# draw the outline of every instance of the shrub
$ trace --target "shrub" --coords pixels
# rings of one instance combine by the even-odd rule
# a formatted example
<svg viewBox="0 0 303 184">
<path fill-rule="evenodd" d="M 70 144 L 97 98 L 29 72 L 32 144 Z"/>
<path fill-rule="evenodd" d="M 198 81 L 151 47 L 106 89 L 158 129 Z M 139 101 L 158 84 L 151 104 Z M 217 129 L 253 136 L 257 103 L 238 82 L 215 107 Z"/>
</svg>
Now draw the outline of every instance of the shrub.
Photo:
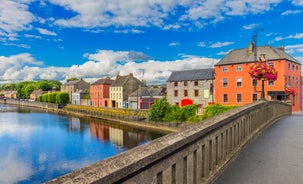
<svg viewBox="0 0 303 184">
<path fill-rule="evenodd" d="M 67 104 L 69 101 L 69 94 L 65 92 L 61 92 L 57 94 L 56 97 L 56 103 L 59 104 Z"/>
<path fill-rule="evenodd" d="M 170 105 L 167 101 L 166 97 L 163 98 L 155 102 L 152 106 L 150 114 L 150 119 L 154 121 L 160 121 L 164 120 L 164 118 L 166 115 L 170 110 Z"/>
<path fill-rule="evenodd" d="M 236 106 L 224 106 L 220 104 L 212 104 L 214 105 L 210 105 L 205 108 L 205 113 L 204 111 L 203 119 L 209 118 L 217 115 L 227 111 L 231 109 L 238 107 Z"/>
</svg>

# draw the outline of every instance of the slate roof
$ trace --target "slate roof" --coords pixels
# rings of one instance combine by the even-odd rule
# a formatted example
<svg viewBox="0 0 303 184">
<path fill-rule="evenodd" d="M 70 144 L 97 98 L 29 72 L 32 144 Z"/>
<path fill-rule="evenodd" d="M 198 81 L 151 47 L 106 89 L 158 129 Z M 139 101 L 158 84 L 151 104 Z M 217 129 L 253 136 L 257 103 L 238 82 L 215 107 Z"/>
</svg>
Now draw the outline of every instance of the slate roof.
<svg viewBox="0 0 303 184">
<path fill-rule="evenodd" d="M 213 68 L 209 68 L 207 69 L 201 69 L 191 70 L 177 71 L 173 71 L 167 81 L 167 82 L 184 81 L 204 80 L 209 80 L 214 79 L 214 74 L 213 76 L 214 70 Z"/>
<path fill-rule="evenodd" d="M 129 97 L 137 97 L 137 95 L 142 96 L 152 96 L 150 97 L 159 96 L 164 96 L 165 94 L 165 90 L 166 90 L 165 88 L 161 88 L 147 87 L 140 87 L 140 88 L 129 95 Z"/>
<path fill-rule="evenodd" d="M 215 66 L 226 65 L 235 64 L 246 63 L 255 62 L 255 56 L 254 52 L 250 51 L 248 47 L 243 49 L 238 49 L 230 51 L 225 57 L 218 62 Z M 261 54 L 265 54 L 265 57 L 267 61 L 276 60 L 281 60 L 283 59 L 295 62 L 296 63 L 300 64 L 300 62 L 282 50 L 271 46 L 257 46 L 257 56 L 259 58 Z"/>
<path fill-rule="evenodd" d="M 112 80 L 109 78 L 103 78 L 105 79 L 100 79 L 91 84 L 92 85 L 102 85 L 100 84 L 111 85 L 112 84 L 114 80 Z"/>
<path fill-rule="evenodd" d="M 138 84 L 143 85 L 144 85 L 142 82 L 135 77 L 127 75 L 125 76 L 120 76 L 116 79 L 115 79 L 111 85 L 111 87 L 117 87 L 124 86 L 127 82 L 129 78 L 133 77 L 138 83 Z"/>
<path fill-rule="evenodd" d="M 81 81 L 85 81 L 82 79 L 78 79 L 80 80 L 75 80 L 69 81 L 64 84 L 63 85 L 63 86 L 68 85 L 74 85 Z"/>
</svg>

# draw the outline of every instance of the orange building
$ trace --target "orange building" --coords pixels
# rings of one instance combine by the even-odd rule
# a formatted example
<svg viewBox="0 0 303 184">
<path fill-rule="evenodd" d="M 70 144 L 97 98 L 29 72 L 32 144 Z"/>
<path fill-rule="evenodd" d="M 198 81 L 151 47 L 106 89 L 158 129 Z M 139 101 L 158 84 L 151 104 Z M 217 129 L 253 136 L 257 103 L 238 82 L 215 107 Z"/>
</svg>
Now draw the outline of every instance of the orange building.
<svg viewBox="0 0 303 184">
<path fill-rule="evenodd" d="M 215 65 L 215 84 L 216 88 L 215 97 L 215 102 L 217 103 L 229 105 L 244 105 L 259 100 L 261 95 L 261 82 L 251 78 L 248 72 L 252 64 L 256 62 L 256 58 L 258 58 L 262 55 L 264 55 L 267 63 L 274 66 L 278 73 L 278 79 L 275 81 L 264 81 L 265 91 L 265 98 L 268 100 L 282 100 L 280 101 L 291 100 L 293 107 L 293 111 L 300 111 L 302 102 L 301 99 L 302 92 L 301 91 L 301 63 L 291 56 L 286 53 L 283 48 L 274 48 L 270 46 L 265 46 L 255 47 L 251 42 L 248 48 L 233 50 L 230 52 L 221 60 Z M 286 95 L 284 92 L 286 87 L 291 87 L 295 89 L 295 95 Z"/>
<path fill-rule="evenodd" d="M 112 80 L 108 77 L 109 78 L 101 79 L 100 79 L 90 85 L 90 97 L 92 106 L 99 107 L 109 107 L 109 102 L 110 102 L 109 98 L 110 92 L 110 86 L 113 82 L 113 80 Z"/>
</svg>

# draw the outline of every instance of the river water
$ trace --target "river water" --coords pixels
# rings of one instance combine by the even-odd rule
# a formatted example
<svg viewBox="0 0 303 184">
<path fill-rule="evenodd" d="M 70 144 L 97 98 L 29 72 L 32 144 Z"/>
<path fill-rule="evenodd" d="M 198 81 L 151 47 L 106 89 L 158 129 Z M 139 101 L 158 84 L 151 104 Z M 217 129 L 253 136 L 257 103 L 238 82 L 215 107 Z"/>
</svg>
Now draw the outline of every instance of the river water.
<svg viewBox="0 0 303 184">
<path fill-rule="evenodd" d="M 119 126 L 113 123 L 105 123 L 95 119 L 80 119 L 75 117 L 48 113 L 32 109 L 0 104 L 0 183 L 11 183 L 24 184 L 41 183 L 62 175 L 106 158 L 110 157 L 159 137 L 163 135 L 159 133 L 149 132 L 127 127 Z"/>
</svg>

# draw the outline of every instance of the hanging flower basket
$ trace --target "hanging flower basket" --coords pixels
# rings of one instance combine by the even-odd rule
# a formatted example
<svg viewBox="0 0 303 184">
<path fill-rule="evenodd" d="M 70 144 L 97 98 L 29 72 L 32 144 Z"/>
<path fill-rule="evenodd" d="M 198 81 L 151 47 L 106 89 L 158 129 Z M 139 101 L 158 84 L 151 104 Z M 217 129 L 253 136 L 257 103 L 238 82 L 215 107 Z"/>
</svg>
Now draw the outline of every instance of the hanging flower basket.
<svg viewBox="0 0 303 184">
<path fill-rule="evenodd" d="M 284 90 L 285 94 L 290 95 L 295 95 L 295 89 L 293 88 L 285 88 L 285 92 Z"/>
<path fill-rule="evenodd" d="M 274 67 L 270 65 L 265 62 L 259 61 L 261 62 L 254 63 L 256 64 L 251 65 L 250 69 L 248 73 L 249 73 L 251 77 L 257 80 L 262 80 L 267 81 L 265 80 L 273 81 L 277 80 L 278 74 L 278 73 Z"/>
</svg>

